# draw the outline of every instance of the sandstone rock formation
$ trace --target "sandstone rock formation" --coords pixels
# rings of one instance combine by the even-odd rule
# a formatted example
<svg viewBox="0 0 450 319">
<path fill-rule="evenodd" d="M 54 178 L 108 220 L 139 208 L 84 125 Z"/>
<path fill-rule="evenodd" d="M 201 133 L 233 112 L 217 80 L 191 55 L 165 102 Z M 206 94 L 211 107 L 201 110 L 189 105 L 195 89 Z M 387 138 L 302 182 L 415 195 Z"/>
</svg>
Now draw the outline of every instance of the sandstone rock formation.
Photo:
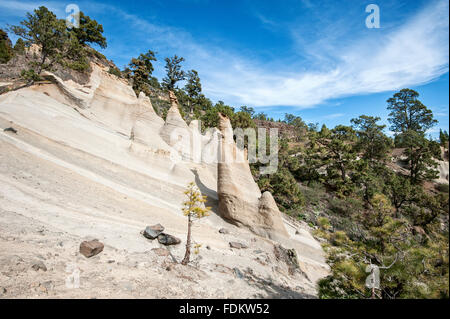
<svg viewBox="0 0 450 319">
<path fill-rule="evenodd" d="M 271 194 L 267 191 L 262 195 L 251 174 L 248 162 L 245 160 L 243 152 L 237 148 L 234 142 L 231 124 L 227 117 L 220 115 L 220 120 L 219 127 L 222 135 L 222 139 L 220 147 L 220 161 L 218 164 L 218 174 L 217 187 L 219 202 L 219 214 L 225 219 L 234 224 L 247 227 L 255 233 L 265 237 L 274 238 L 278 236 L 288 236 L 287 232 L 284 226 L 281 215 Z"/>
<path fill-rule="evenodd" d="M 169 95 L 171 104 L 171 106 L 167 114 L 166 120 L 163 127 L 161 129 L 160 134 L 164 141 L 172 147 L 177 141 L 178 143 L 178 139 L 175 139 L 174 132 L 178 130 L 180 132 L 184 131 L 189 132 L 189 128 L 181 116 L 178 107 L 178 102 L 176 97 L 172 91 L 169 91 Z"/>
<path fill-rule="evenodd" d="M 151 242 L 137 234 L 154 220 L 170 229 L 170 234 L 184 240 L 186 232 L 186 220 L 181 211 L 186 185 L 193 180 L 208 199 L 207 206 L 211 206 L 214 213 L 199 223 L 194 235 L 197 242 L 210 246 L 202 254 L 201 266 L 216 268 L 216 264 L 223 264 L 231 270 L 235 267 L 250 267 L 262 278 L 276 278 L 273 268 L 256 261 L 250 250 L 230 251 L 229 241 L 247 242 L 250 248 L 272 253 L 274 243 L 245 230 L 249 228 L 260 235 L 272 238 L 287 248 L 295 248 L 301 264 L 311 281 L 291 280 L 292 287 L 308 285 L 309 291 L 315 291 L 315 280 L 327 274 L 328 270 L 320 245 L 310 234 L 306 225 L 298 225 L 286 218 L 282 219 L 270 194 L 262 194 L 253 180 L 247 162 L 216 165 L 219 155 L 245 158 L 235 149 L 232 134 L 223 135 L 216 127 L 202 135 L 195 120 L 188 127 L 181 117 L 174 98 L 166 122 L 154 112 L 149 98 L 142 94 L 138 97 L 126 82 L 108 73 L 108 69 L 93 63 L 89 83 L 77 83 L 49 74 L 53 82 L 32 86 L 0 95 L 0 155 L 1 159 L 0 180 L 0 233 L 18 234 L 23 226 L 30 235 L 38 224 L 53 228 L 55 239 L 36 233 L 36 241 L 46 238 L 45 244 L 38 247 L 32 244 L 23 247 L 28 251 L 52 252 L 56 245 L 64 261 L 70 262 L 73 258 L 70 247 L 78 247 L 86 236 L 95 235 L 108 247 L 108 258 L 128 260 L 131 254 L 136 254 L 130 267 L 125 265 L 114 276 L 122 279 L 124 274 L 134 280 L 136 269 L 133 262 L 141 260 L 143 253 L 164 243 L 175 243 L 179 241 L 165 235 Z M 174 127 L 187 129 L 201 144 L 201 163 L 188 160 L 174 161 L 172 155 L 177 149 L 163 139 Z M 17 246 L 3 236 L 0 243 L 12 256 L 16 254 Z M 184 255 L 184 245 L 175 245 L 169 249 L 177 259 Z M 166 281 L 170 278 L 147 271 L 153 267 L 145 267 L 145 278 L 154 278 L 156 274 Z M 19 285 L 11 279 L 11 287 L 23 286 L 28 278 L 20 277 L 23 282 Z M 215 278 L 202 283 L 202 287 L 210 287 Z M 224 227 L 230 230 L 227 235 L 217 231 Z M 17 134 L 3 130 L 9 127 L 16 129 Z M 225 138 L 231 143 L 221 146 L 220 142 Z M 229 288 L 230 292 L 249 290 L 245 289 Z M 108 278 L 97 287 L 110 283 Z M 230 221 L 242 228 L 231 225 L 225 221 Z M 223 258 L 230 253 L 234 258 Z M 0 259 L 0 264 L 10 257 Z M 283 237 L 287 231 L 290 237 Z M 221 200 L 219 212 L 219 193 Z"/>
</svg>

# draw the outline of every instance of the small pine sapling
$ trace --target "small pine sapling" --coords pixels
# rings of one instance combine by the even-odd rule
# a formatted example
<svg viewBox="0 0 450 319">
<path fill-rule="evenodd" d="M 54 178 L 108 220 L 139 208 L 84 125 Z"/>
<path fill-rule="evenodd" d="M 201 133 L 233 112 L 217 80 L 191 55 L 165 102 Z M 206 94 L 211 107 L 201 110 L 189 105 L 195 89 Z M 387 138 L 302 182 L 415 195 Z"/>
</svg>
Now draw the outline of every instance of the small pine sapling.
<svg viewBox="0 0 450 319">
<path fill-rule="evenodd" d="M 204 207 L 204 203 L 206 202 L 207 198 L 206 196 L 203 196 L 196 186 L 195 183 L 191 182 L 184 193 L 189 198 L 183 204 L 183 214 L 188 217 L 188 227 L 185 256 L 180 264 L 186 265 L 190 262 L 191 236 L 191 230 L 194 217 L 195 218 L 201 218 L 209 215 L 210 207 Z M 195 253 L 199 253 L 198 252 L 200 245 L 196 243 L 195 247 Z"/>
</svg>

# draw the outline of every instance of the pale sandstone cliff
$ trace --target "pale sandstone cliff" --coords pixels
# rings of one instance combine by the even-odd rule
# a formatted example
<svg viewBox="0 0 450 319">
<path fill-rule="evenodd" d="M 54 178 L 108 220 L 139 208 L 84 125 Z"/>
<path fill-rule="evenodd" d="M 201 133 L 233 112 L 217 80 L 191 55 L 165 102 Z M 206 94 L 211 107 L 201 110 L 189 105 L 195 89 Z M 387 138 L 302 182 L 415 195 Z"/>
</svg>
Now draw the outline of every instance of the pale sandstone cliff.
<svg viewBox="0 0 450 319">
<path fill-rule="evenodd" d="M 218 175 L 217 186 L 219 201 L 219 214 L 227 220 L 237 225 L 241 225 L 247 227 L 257 234 L 269 238 L 275 238 L 278 236 L 288 236 L 287 232 L 282 221 L 281 214 L 271 194 L 268 191 L 261 195 L 259 188 L 252 176 L 249 165 L 242 151 L 237 148 L 233 138 L 233 133 L 230 120 L 219 113 L 220 119 L 219 127 L 222 135 L 222 142 L 220 148 L 221 161 L 218 164 Z"/>
<path fill-rule="evenodd" d="M 219 157 L 220 132 L 214 128 L 202 136 L 195 122 L 188 126 L 182 119 L 174 101 L 166 122 L 155 113 L 148 98 L 141 94 L 138 98 L 129 86 L 95 63 L 89 82 L 84 85 L 62 80 L 52 74 L 46 74 L 54 83 L 35 86 L 0 95 L 0 182 L 0 226 L 2 233 L 17 239 L 13 243 L 0 238 L 0 264 L 19 254 L 52 254 L 58 249 L 59 258 L 54 255 L 49 263 L 55 263 L 54 274 L 51 270 L 45 275 L 64 276 L 64 269 L 56 266 L 58 262 L 76 262 L 88 271 L 93 265 L 78 259 L 75 249 L 83 237 L 93 236 L 105 243 L 105 249 L 99 258 L 126 259 L 143 259 L 154 245 L 138 234 L 146 225 L 160 223 L 174 235 L 185 241 L 186 221 L 181 212 L 181 204 L 185 200 L 183 192 L 188 182 L 195 181 L 213 208 L 213 214 L 196 224 L 193 232 L 197 242 L 209 247 L 201 252 L 200 268 L 212 270 L 205 279 L 198 279 L 202 288 L 210 292 L 209 297 L 233 297 L 236 290 L 242 291 L 241 297 L 252 297 L 260 288 L 251 288 L 247 283 L 227 284 L 232 273 L 223 276 L 216 273 L 218 265 L 227 269 L 249 267 L 258 278 L 270 278 L 292 290 L 315 294 L 315 281 L 327 274 L 328 270 L 320 244 L 312 237 L 306 225 L 282 219 L 270 194 L 261 194 L 248 169 L 248 164 L 220 168 L 213 159 Z M 121 275 L 114 269 L 106 270 L 109 265 L 105 259 L 105 264 L 96 264 L 96 271 L 102 274 L 112 274 L 110 279 L 101 275 L 92 276 L 101 283 L 98 287 L 88 286 L 83 294 L 78 295 L 76 291 L 59 291 L 58 296 L 81 296 L 91 291 L 106 292 L 114 297 L 114 288 L 101 288 L 139 271 L 123 266 Z M 297 252 L 302 273 L 291 276 L 273 254 L 273 246 L 280 243 L 286 248 L 294 248 Z M 201 145 L 198 155 L 184 156 L 167 137 L 179 128 L 187 131 L 194 141 L 192 145 Z M 243 205 L 232 213 L 235 227 L 220 217 L 217 187 Z M 24 277 L 16 276 L 14 282 L 0 275 L 0 285 L 14 291 L 14 284 L 22 280 L 24 290 L 17 290 L 17 296 L 30 294 L 34 289 L 26 289 L 30 279 L 37 280 L 39 274 L 29 273 Z M 44 228 L 66 243 L 65 249 L 46 237 L 34 237 L 34 227 Z M 228 241 L 242 241 L 251 248 L 239 252 L 229 248 Z M 180 259 L 184 252 L 183 243 L 171 249 L 174 257 Z M 180 286 L 179 297 L 199 296 Z M 221 170 L 228 171 L 229 182 L 219 177 Z M 17 134 L 2 132 L 5 127 L 15 127 Z M 231 234 L 223 235 L 217 231 L 223 227 L 229 228 Z M 152 274 L 163 282 L 169 274 Z M 247 228 L 265 237 L 256 238 Z M 143 296 L 157 296 L 151 290 Z M 151 276 L 146 270 L 141 276 Z"/>
</svg>

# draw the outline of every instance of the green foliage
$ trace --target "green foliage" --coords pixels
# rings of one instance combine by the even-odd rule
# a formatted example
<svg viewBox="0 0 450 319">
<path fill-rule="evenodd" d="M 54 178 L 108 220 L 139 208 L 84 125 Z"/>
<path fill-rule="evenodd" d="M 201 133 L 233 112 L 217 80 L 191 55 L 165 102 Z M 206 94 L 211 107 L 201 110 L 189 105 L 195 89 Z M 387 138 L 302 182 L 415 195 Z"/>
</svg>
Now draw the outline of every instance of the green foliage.
<svg viewBox="0 0 450 319">
<path fill-rule="evenodd" d="M 94 43 L 98 45 L 103 49 L 107 47 L 106 39 L 103 35 L 103 26 L 96 21 L 87 16 L 82 12 L 80 12 L 79 18 L 80 23 L 78 28 L 72 28 L 71 30 L 75 35 L 78 40 L 79 44 L 83 45 L 87 43 Z"/>
<path fill-rule="evenodd" d="M 102 36 L 103 28 L 94 20 L 80 12 L 80 28 L 67 29 L 64 20 L 57 19 L 56 15 L 43 6 L 35 10 L 33 14 L 27 13 L 26 19 L 20 22 L 20 26 L 12 26 L 10 30 L 20 37 L 15 46 L 14 51 L 18 54 L 23 54 L 24 48 L 33 45 L 37 45 L 40 49 L 40 56 L 38 61 L 31 61 L 30 64 L 38 75 L 45 69 L 51 70 L 55 64 L 81 72 L 84 72 L 90 69 L 90 65 L 88 56 L 96 56 L 100 59 L 106 60 L 106 58 L 95 50 L 86 46 L 85 43 L 95 43 L 104 48 L 106 47 L 106 39 Z"/>
<path fill-rule="evenodd" d="M 254 108 L 245 106 L 241 106 L 240 109 L 241 113 L 242 112 L 248 113 L 253 119 L 253 117 L 255 113 L 255 112 Z"/>
<path fill-rule="evenodd" d="M 267 191 L 271 192 L 281 211 L 298 210 L 305 205 L 305 198 L 300 189 L 299 185 L 294 176 L 289 169 L 290 162 L 289 161 L 288 147 L 287 140 L 283 139 L 279 141 L 278 160 L 278 168 L 276 172 L 269 175 L 257 176 L 257 182 L 262 192 Z M 255 171 L 259 164 L 257 163 L 253 165 Z M 270 137 L 266 136 L 267 143 L 270 143 Z"/>
<path fill-rule="evenodd" d="M 21 73 L 21 78 L 28 82 L 33 82 L 38 81 L 41 79 L 39 75 L 32 69 L 28 69 L 30 70 L 22 70 Z"/>
<path fill-rule="evenodd" d="M 182 57 L 178 57 L 176 54 L 174 57 L 169 58 L 165 58 L 166 66 L 165 64 L 166 73 L 166 77 L 163 78 L 163 85 L 166 89 L 170 90 L 174 90 L 175 86 L 178 81 L 184 80 L 186 76 L 185 72 L 181 69 L 181 63 L 186 60 Z"/>
<path fill-rule="evenodd" d="M 449 193 L 449 185 L 447 184 L 436 184 L 435 188 L 440 192 L 445 193 Z"/>
<path fill-rule="evenodd" d="M 326 198 L 326 189 L 321 182 L 313 181 L 308 186 L 303 189 L 302 190 L 306 203 L 309 206 L 319 206 L 321 202 L 325 200 Z"/>
<path fill-rule="evenodd" d="M 447 131 L 440 129 L 439 138 L 440 144 L 442 147 L 446 147 L 448 148 L 449 139 L 449 135 Z"/>
<path fill-rule="evenodd" d="M 187 105 L 188 103 L 189 112 L 192 113 L 195 111 L 199 112 L 202 108 L 202 104 L 204 97 L 201 93 L 202 89 L 200 78 L 197 71 L 191 69 L 187 74 L 187 80 L 184 89 L 187 94 L 188 98 Z"/>
<path fill-rule="evenodd" d="M 306 134 L 308 127 L 301 117 L 286 113 L 285 115 L 284 122 L 288 124 L 293 126 L 295 132 L 297 142 L 298 141 L 302 140 Z"/>
<path fill-rule="evenodd" d="M 112 74 L 120 78 L 122 77 L 122 73 L 121 72 L 118 68 L 114 67 L 110 67 L 108 71 L 108 73 Z"/>
<path fill-rule="evenodd" d="M 284 211 L 288 209 L 300 209 L 305 203 L 305 199 L 301 191 L 297 182 L 293 176 L 288 169 L 284 168 L 279 168 L 276 173 L 267 176 L 259 177 L 258 184 L 262 192 L 267 191 L 271 192 L 274 198 L 280 209 Z"/>
<path fill-rule="evenodd" d="M 15 54 L 21 55 L 25 53 L 25 41 L 24 43 L 23 39 L 19 38 L 16 42 L 14 46 L 14 50 Z"/>
<path fill-rule="evenodd" d="M 388 105 L 387 109 L 391 111 L 388 119 L 391 124 L 390 130 L 399 133 L 404 133 L 407 131 L 417 131 L 424 132 L 436 124 L 438 122 L 433 117 L 432 111 L 430 110 L 418 100 L 419 93 L 410 89 L 402 89 L 391 98 L 387 100 Z"/>
<path fill-rule="evenodd" d="M 219 112 L 226 116 L 232 120 L 234 116 L 234 108 L 231 107 L 227 105 L 225 105 L 223 101 L 218 101 L 214 106 L 206 111 L 204 115 L 201 116 L 202 126 L 202 128 L 218 127 L 219 121 Z"/>
<path fill-rule="evenodd" d="M 13 52 L 11 48 L 11 42 L 6 32 L 4 32 L 1 28 L 0 30 L 0 64 L 2 64 L 6 63 L 12 58 L 13 54 Z"/>
<path fill-rule="evenodd" d="M 355 165 L 357 153 L 355 147 L 355 143 L 357 139 L 355 132 L 351 127 L 339 125 L 327 132 L 323 135 L 319 133 L 319 137 L 314 141 L 318 144 L 321 161 L 326 165 L 327 177 L 327 184 L 335 189 L 343 195 L 348 195 L 351 191 L 351 185 L 349 185 L 348 175 L 350 174 Z"/>
<path fill-rule="evenodd" d="M 363 210 L 363 205 L 361 201 L 356 198 L 355 198 L 350 197 L 342 199 L 337 197 L 330 199 L 328 203 L 328 208 L 335 214 L 339 216 L 350 216 Z"/>
<path fill-rule="evenodd" d="M 52 62 L 60 58 L 60 54 L 66 41 L 66 28 L 63 20 L 58 20 L 55 14 L 49 11 L 46 7 L 42 6 L 34 10 L 34 14 L 27 13 L 26 19 L 20 22 L 20 26 L 12 26 L 10 30 L 23 39 L 25 39 L 25 45 L 37 44 L 41 49 L 41 58 L 37 65 L 37 74 L 40 74 L 42 70 L 50 67 Z M 50 64 L 46 64 L 48 58 L 51 62 Z"/>
<path fill-rule="evenodd" d="M 191 230 L 193 218 L 199 219 L 209 215 L 210 207 L 204 207 L 204 203 L 207 201 L 207 197 L 202 195 L 198 188 L 196 186 L 194 182 L 190 182 L 184 194 L 189 198 L 183 203 L 183 207 L 182 209 L 183 215 L 188 217 L 188 227 L 185 256 L 180 264 L 187 265 L 190 260 L 191 236 Z M 195 246 L 196 251 L 201 246 L 197 244 Z"/>
<path fill-rule="evenodd" d="M 408 164 L 409 164 L 410 178 L 413 183 L 434 179 L 438 177 L 438 171 L 436 170 L 437 164 L 436 159 L 441 159 L 441 153 L 439 145 L 437 142 L 431 141 L 425 138 L 423 133 L 409 130 L 402 134 L 402 143 L 405 148 L 404 155 L 406 156 Z"/>
<path fill-rule="evenodd" d="M 185 90 L 189 97 L 193 99 L 195 99 L 199 98 L 200 94 L 201 94 L 202 88 L 199 76 L 197 71 L 195 70 L 190 70 L 187 74 L 187 81 L 185 86 Z"/>
<path fill-rule="evenodd" d="M 319 217 L 317 221 L 320 228 L 324 230 L 329 230 L 331 227 L 330 221 L 327 218 L 323 217 Z"/>
<path fill-rule="evenodd" d="M 132 87 L 138 97 L 140 92 L 144 92 L 147 96 L 150 95 L 149 88 L 151 75 L 154 70 L 152 62 L 157 60 L 155 56 L 155 52 L 148 50 L 147 53 L 140 54 L 138 58 L 132 58 L 129 64 L 129 69 L 124 71 L 127 75 L 132 81 Z"/>
<path fill-rule="evenodd" d="M 232 124 L 233 128 L 240 128 L 244 129 L 249 128 L 256 128 L 256 126 L 254 122 L 249 113 L 241 111 L 238 112 L 233 115 L 232 120 Z"/>
<path fill-rule="evenodd" d="M 268 119 L 267 114 L 264 113 L 264 112 L 260 112 L 256 114 L 252 117 L 257 120 L 262 120 L 267 121 Z"/>
<path fill-rule="evenodd" d="M 381 118 L 363 115 L 362 115 L 357 118 L 351 119 L 351 121 L 358 137 L 357 150 L 363 154 L 363 158 L 369 160 L 371 163 L 383 161 L 385 160 L 388 152 L 392 145 L 391 140 L 382 132 L 386 125 L 378 125 L 377 123 Z"/>
<path fill-rule="evenodd" d="M 68 38 L 65 43 L 64 50 L 59 58 L 59 62 L 63 65 L 77 71 L 84 72 L 90 68 L 89 60 L 87 58 L 87 54 L 83 46 L 79 42 L 74 32 L 68 32 Z"/>
</svg>

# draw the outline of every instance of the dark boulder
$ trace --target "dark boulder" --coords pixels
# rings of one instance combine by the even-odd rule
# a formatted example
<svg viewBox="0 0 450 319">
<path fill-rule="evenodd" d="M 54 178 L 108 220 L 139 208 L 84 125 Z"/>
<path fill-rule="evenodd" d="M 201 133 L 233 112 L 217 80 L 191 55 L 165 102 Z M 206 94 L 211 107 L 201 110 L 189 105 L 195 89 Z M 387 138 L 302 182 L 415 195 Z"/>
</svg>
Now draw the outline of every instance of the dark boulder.
<svg viewBox="0 0 450 319">
<path fill-rule="evenodd" d="M 168 234 L 162 233 L 157 237 L 159 243 L 165 245 L 175 245 L 181 243 L 181 240 L 178 238 Z"/>
<path fill-rule="evenodd" d="M 164 231 L 164 227 L 160 224 L 158 224 L 151 226 L 147 226 L 145 230 L 142 232 L 143 236 L 147 238 L 152 240 L 156 238 Z"/>
</svg>

